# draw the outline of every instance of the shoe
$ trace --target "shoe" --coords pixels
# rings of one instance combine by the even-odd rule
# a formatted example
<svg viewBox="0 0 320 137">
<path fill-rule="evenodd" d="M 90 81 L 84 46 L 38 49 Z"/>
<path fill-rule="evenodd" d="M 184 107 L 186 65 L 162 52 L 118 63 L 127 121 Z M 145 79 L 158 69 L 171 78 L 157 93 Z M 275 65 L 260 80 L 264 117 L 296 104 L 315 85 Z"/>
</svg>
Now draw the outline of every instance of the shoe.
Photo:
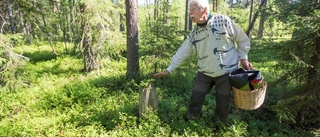
<svg viewBox="0 0 320 137">
<path fill-rule="evenodd" d="M 198 115 L 187 113 L 184 118 L 184 119 L 186 122 L 190 120 L 194 120 L 198 119 L 202 117 L 202 113 L 198 114 Z"/>
</svg>

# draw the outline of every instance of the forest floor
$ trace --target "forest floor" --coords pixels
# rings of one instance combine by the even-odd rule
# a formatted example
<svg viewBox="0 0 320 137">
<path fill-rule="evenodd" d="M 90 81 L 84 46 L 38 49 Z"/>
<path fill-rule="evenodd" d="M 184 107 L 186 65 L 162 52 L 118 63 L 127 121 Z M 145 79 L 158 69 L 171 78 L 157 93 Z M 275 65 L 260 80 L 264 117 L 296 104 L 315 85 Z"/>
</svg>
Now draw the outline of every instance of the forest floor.
<svg viewBox="0 0 320 137">
<path fill-rule="evenodd" d="M 231 136 L 262 137 L 312 137 L 320 135 L 320 129 L 305 130 L 298 126 L 280 122 L 276 113 L 270 110 L 277 101 L 277 97 L 284 88 L 274 85 L 277 73 L 274 67 L 277 63 L 277 53 L 270 48 L 264 43 L 258 41 L 253 43 L 249 58 L 255 69 L 261 70 L 267 82 L 270 83 L 267 90 L 265 102 L 259 109 L 250 111 L 240 109 L 232 104 L 229 123 L 217 128 L 217 123 L 213 122 L 215 106 L 215 91 L 213 90 L 207 95 L 203 108 L 203 117 L 197 120 L 191 120 L 187 122 L 184 119 L 187 109 L 186 109 L 191 92 L 193 78 L 196 72 L 196 66 L 192 63 L 193 59 L 188 60 L 172 75 L 166 78 L 157 79 L 157 91 L 159 99 L 159 106 L 158 110 L 148 113 L 141 119 L 137 118 L 138 112 L 139 90 L 152 79 L 149 74 L 153 72 L 150 62 L 141 61 L 141 70 L 143 77 L 142 83 L 138 84 L 125 78 L 126 68 L 126 59 L 114 60 L 106 58 L 100 60 L 100 64 L 104 64 L 100 69 L 87 73 L 80 72 L 83 67 L 82 57 L 76 55 L 64 53 L 63 49 L 58 51 L 63 54 L 56 56 L 52 53 L 50 47 L 46 45 L 38 46 L 22 46 L 16 47 L 15 51 L 23 51 L 23 55 L 30 58 L 29 62 L 19 68 L 18 72 L 19 76 L 14 80 L 16 84 L 10 87 L 11 91 L 3 89 L 0 93 L 0 136 L 64 136 L 68 137 L 73 136 L 220 136 L 227 137 Z"/>
</svg>

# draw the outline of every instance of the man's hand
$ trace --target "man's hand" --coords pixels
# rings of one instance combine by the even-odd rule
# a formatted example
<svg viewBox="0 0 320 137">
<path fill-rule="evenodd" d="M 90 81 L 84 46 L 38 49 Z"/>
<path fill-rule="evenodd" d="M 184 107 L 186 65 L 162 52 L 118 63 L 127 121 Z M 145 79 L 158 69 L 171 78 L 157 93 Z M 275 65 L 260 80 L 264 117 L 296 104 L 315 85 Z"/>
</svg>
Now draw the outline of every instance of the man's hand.
<svg viewBox="0 0 320 137">
<path fill-rule="evenodd" d="M 166 70 L 163 71 L 152 75 L 154 76 L 152 77 L 164 77 L 170 74 L 170 72 Z"/>
<path fill-rule="evenodd" d="M 249 63 L 247 59 L 241 59 L 240 61 L 243 68 L 247 70 L 252 70 L 252 64 L 250 62 Z"/>
</svg>

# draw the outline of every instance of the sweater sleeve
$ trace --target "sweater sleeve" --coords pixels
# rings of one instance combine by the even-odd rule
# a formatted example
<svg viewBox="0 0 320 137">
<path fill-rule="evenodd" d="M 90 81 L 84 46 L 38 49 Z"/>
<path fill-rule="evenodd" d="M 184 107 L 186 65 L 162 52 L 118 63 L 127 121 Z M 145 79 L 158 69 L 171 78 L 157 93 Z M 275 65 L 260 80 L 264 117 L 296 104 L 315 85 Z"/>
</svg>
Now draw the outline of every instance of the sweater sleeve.
<svg viewBox="0 0 320 137">
<path fill-rule="evenodd" d="M 173 73 L 174 70 L 181 65 L 181 63 L 194 53 L 194 48 L 192 44 L 188 38 L 187 38 L 180 47 L 172 58 L 171 61 L 170 66 L 166 69 L 171 73 Z"/>
<path fill-rule="evenodd" d="M 250 50 L 250 39 L 242 29 L 232 21 L 231 22 L 231 30 L 234 42 L 236 43 L 238 47 L 239 59 L 248 59 L 248 53 Z"/>
</svg>

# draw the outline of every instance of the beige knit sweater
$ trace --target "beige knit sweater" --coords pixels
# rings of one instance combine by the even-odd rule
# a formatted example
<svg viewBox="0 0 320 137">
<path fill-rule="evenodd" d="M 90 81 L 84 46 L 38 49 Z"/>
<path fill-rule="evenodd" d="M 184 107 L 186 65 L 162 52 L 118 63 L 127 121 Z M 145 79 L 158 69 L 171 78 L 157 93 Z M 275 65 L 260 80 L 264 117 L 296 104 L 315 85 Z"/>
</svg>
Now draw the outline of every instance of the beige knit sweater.
<svg viewBox="0 0 320 137">
<path fill-rule="evenodd" d="M 187 39 L 183 43 L 176 53 L 172 58 L 170 65 L 167 69 L 171 74 L 185 59 L 193 54 L 197 54 L 198 58 L 197 67 L 198 65 L 198 71 L 203 73 L 209 76 L 214 77 L 220 76 L 230 72 L 238 68 L 239 59 L 248 59 L 248 53 L 250 49 L 250 41 L 249 37 L 245 34 L 243 30 L 234 23 L 231 20 L 228 16 L 224 15 L 216 15 L 208 19 L 207 25 L 204 28 L 197 26 L 191 31 Z"/>
</svg>

